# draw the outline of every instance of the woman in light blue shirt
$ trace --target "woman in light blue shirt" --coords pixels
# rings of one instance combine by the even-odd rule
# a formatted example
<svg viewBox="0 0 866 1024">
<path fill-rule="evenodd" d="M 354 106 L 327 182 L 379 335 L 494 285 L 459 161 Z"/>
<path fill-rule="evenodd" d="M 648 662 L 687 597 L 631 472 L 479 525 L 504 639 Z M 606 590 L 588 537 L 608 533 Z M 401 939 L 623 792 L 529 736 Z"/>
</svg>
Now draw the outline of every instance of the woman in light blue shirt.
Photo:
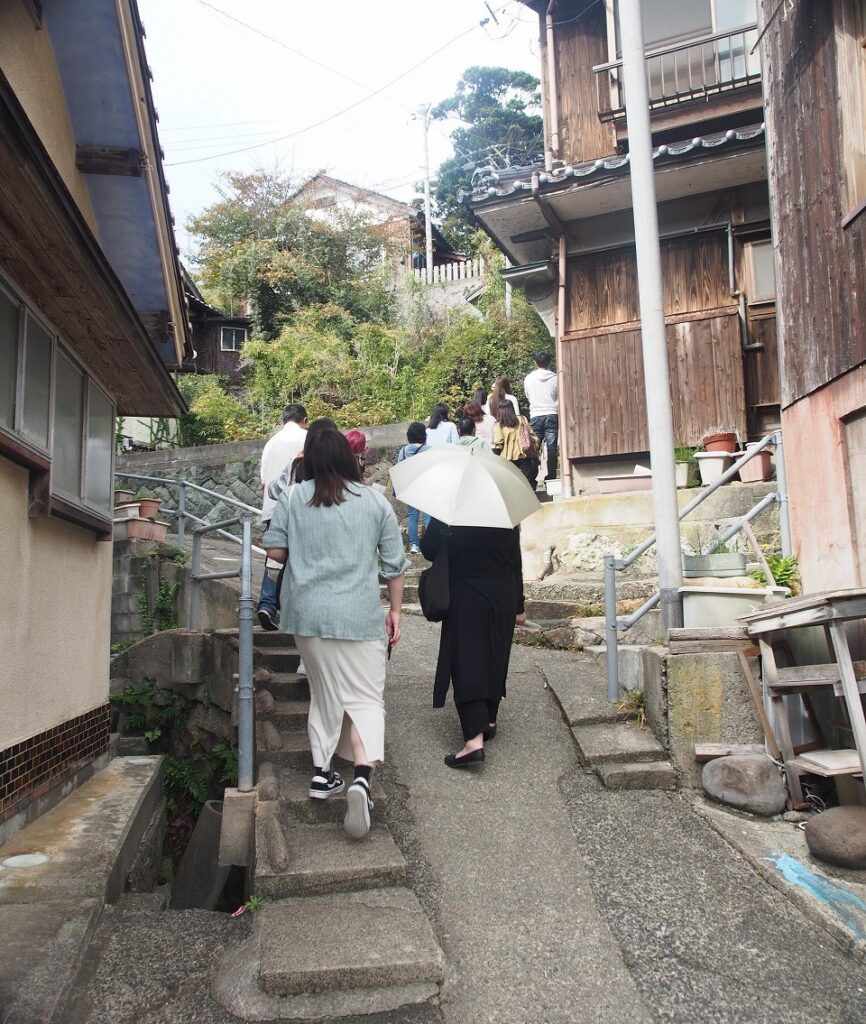
<svg viewBox="0 0 866 1024">
<path fill-rule="evenodd" d="M 308 728 L 314 771 L 308 796 L 323 800 L 346 789 L 342 778 L 330 767 L 334 753 L 354 763 L 354 780 L 348 791 L 344 827 L 351 838 L 363 838 L 370 829 L 370 787 L 372 768 L 384 758 L 384 691 L 387 649 L 399 641 L 404 572 L 408 567 L 395 514 L 384 495 L 362 484 L 359 466 L 347 440 L 337 429 L 310 430 L 304 449 L 304 480 L 282 494 L 263 539 L 269 558 L 285 564 L 281 598 L 281 628 L 293 634 L 308 675 L 311 695 Z M 383 618 L 379 594 L 379 575 L 387 582 L 390 608 Z"/>
<path fill-rule="evenodd" d="M 456 444 L 458 440 L 457 430 L 453 422 L 450 422 L 448 406 L 442 403 L 438 403 L 433 407 L 427 428 L 426 441 L 428 448 L 443 444 Z"/>
</svg>

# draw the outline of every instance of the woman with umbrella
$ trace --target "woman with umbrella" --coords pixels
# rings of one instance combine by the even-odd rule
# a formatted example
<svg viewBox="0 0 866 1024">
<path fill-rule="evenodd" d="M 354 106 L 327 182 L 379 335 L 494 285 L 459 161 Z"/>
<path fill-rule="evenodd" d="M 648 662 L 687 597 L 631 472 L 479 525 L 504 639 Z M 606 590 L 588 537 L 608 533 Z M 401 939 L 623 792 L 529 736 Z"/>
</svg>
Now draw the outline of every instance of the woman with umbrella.
<svg viewBox="0 0 866 1024">
<path fill-rule="evenodd" d="M 515 525 L 539 508 L 538 500 L 514 465 L 478 448 L 451 446 L 425 453 L 391 470 L 397 496 L 434 515 L 422 542 L 422 554 L 431 561 L 448 558 L 448 603 L 442 626 L 433 697 L 434 707 L 442 707 L 451 686 L 465 744 L 456 754 L 447 754 L 444 764 L 455 769 L 476 766 L 485 760 L 484 743 L 496 735 L 498 707 L 505 693 L 514 625 L 525 623 L 519 529 Z"/>
</svg>

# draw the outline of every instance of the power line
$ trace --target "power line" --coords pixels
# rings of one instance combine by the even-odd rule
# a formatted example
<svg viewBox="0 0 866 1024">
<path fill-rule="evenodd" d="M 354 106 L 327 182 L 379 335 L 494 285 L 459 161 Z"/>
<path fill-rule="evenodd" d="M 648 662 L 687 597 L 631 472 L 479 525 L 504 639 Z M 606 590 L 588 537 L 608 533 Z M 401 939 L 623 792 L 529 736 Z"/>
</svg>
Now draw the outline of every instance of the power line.
<svg viewBox="0 0 866 1024">
<path fill-rule="evenodd" d="M 380 94 L 406 77 L 458 41 L 477 29 L 481 23 L 474 24 L 454 37 L 391 80 L 348 106 L 308 126 L 267 141 L 221 153 L 182 161 L 175 161 L 165 164 L 166 167 L 186 165 L 208 161 L 251 151 L 281 142 L 304 134 L 329 122 L 358 107 L 371 98 Z M 516 0 L 508 0 L 498 11 L 503 10 Z M 201 4 L 205 0 L 198 0 Z"/>
</svg>

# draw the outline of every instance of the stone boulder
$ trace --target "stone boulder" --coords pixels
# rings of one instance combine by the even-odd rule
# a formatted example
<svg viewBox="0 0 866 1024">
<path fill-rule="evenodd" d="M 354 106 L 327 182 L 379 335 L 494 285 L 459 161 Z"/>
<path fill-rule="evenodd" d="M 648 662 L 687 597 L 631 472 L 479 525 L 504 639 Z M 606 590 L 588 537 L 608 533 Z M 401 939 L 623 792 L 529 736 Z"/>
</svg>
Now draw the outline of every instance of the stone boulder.
<svg viewBox="0 0 866 1024">
<path fill-rule="evenodd" d="M 780 813 L 786 809 L 787 792 L 778 769 L 770 759 L 762 754 L 734 754 L 713 759 L 705 764 L 702 773 L 703 788 L 712 799 L 751 813 L 769 817 Z"/>
<path fill-rule="evenodd" d="M 818 859 L 840 867 L 862 870 L 866 868 L 866 806 L 839 806 L 814 816 L 805 826 L 806 841 L 811 854 Z"/>
</svg>

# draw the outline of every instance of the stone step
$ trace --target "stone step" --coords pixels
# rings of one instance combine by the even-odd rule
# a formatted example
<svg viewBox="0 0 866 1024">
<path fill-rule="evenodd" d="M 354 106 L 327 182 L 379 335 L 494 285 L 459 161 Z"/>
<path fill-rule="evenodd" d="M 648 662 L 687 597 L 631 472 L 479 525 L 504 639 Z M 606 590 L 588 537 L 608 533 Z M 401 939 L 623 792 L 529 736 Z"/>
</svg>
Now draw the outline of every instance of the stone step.
<svg viewBox="0 0 866 1024">
<path fill-rule="evenodd" d="M 298 649 L 292 646 L 264 646 L 255 648 L 254 655 L 254 664 L 256 668 L 265 668 L 274 673 L 295 673 L 300 660 Z"/>
<path fill-rule="evenodd" d="M 677 786 L 676 774 L 670 761 L 651 761 L 649 762 L 607 762 L 598 764 L 595 769 L 605 787 L 614 790 L 675 790 Z"/>
<path fill-rule="evenodd" d="M 336 895 L 285 899 L 275 903 L 267 903 L 255 914 L 260 943 L 259 983 L 270 995 L 289 995 L 416 985 L 420 983 L 440 983 L 444 977 L 444 958 L 428 920 L 415 895 L 405 888 L 391 888 Z"/>
<path fill-rule="evenodd" d="M 257 721 L 271 721 L 279 730 L 298 731 L 306 728 L 309 705 L 309 700 L 275 700 L 271 707 L 260 709 L 257 703 Z"/>
<path fill-rule="evenodd" d="M 374 824 L 364 841 L 354 841 L 347 837 L 341 824 L 283 824 L 278 817 L 259 813 L 256 822 L 256 861 L 254 887 L 256 894 L 273 898 L 319 895 L 398 885 L 406 880 L 406 863 L 385 824 Z"/>
<path fill-rule="evenodd" d="M 584 761 L 594 767 L 607 762 L 650 762 L 666 760 L 666 755 L 663 747 L 648 728 L 640 729 L 633 723 L 602 723 L 573 726 L 571 731 L 578 745 L 581 756 Z"/>
<path fill-rule="evenodd" d="M 300 675 L 295 672 L 260 671 L 256 672 L 256 690 L 267 689 L 276 701 L 296 701 L 309 700 L 309 683 L 306 675 Z"/>
<path fill-rule="evenodd" d="M 273 631 L 267 631 L 258 627 L 253 628 L 254 647 L 294 647 L 294 637 L 290 634 L 279 630 Z M 215 630 L 215 636 L 224 637 L 232 647 L 238 647 L 238 628 Z"/>
<path fill-rule="evenodd" d="M 281 731 L 271 722 L 265 721 L 256 723 L 256 744 L 258 761 L 263 764 L 269 762 L 282 766 L 292 766 L 309 770 L 312 766 L 310 747 L 306 730 L 296 731 Z"/>
<path fill-rule="evenodd" d="M 261 765 L 259 773 L 258 795 L 259 801 L 277 801 L 279 805 L 278 814 L 284 825 L 290 822 L 323 823 L 342 822 L 346 812 L 346 792 L 332 796 L 325 800 L 311 799 L 308 794 L 312 766 L 308 764 L 301 767 L 290 766 L 284 767 L 271 762 L 266 762 Z M 381 821 L 386 817 L 388 803 L 386 794 L 374 772 L 371 793 L 375 805 L 374 817 Z M 340 771 L 348 786 L 351 781 L 351 766 L 336 765 L 336 770 Z"/>
<path fill-rule="evenodd" d="M 564 717 L 570 726 L 623 722 L 628 722 L 629 712 L 618 710 L 615 705 L 608 701 L 606 670 L 595 656 L 583 654 L 568 659 L 562 656 L 539 659 L 538 665 L 562 710 Z"/>
</svg>

